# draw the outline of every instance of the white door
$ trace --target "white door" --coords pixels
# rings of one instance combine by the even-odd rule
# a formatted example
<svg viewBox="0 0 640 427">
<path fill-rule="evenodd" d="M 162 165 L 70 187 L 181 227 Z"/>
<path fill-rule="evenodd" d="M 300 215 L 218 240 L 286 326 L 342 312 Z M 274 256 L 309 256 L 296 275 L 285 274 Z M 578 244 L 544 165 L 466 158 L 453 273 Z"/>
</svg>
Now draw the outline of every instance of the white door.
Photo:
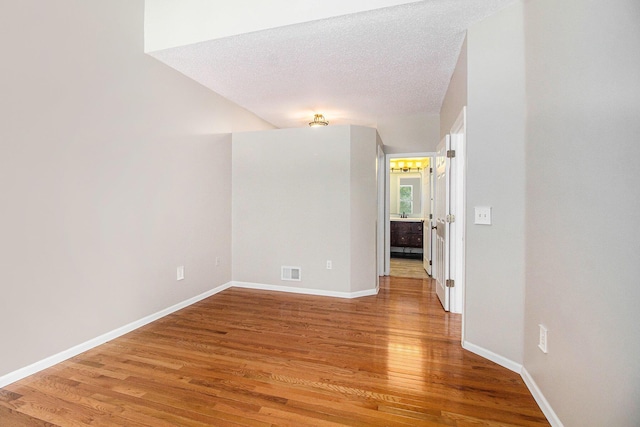
<svg viewBox="0 0 640 427">
<path fill-rule="evenodd" d="M 463 313 L 463 296 L 465 283 L 465 214 L 465 196 L 466 130 L 466 111 L 464 107 L 450 131 L 449 149 L 454 151 L 455 155 L 448 159 L 450 196 L 449 213 L 455 215 L 449 225 L 450 259 L 449 271 L 452 284 L 450 291 L 450 311 L 456 313 Z"/>
<path fill-rule="evenodd" d="M 436 232 L 434 258 L 435 272 L 436 292 L 445 311 L 450 311 L 450 289 L 447 285 L 447 282 L 450 278 L 450 264 L 451 260 L 450 253 L 450 224 L 448 220 L 450 213 L 450 194 L 451 190 L 450 183 L 450 163 L 446 153 L 450 148 L 450 138 L 448 134 L 437 146 L 437 153 L 435 159 L 435 179 L 436 185 L 435 222 Z"/>
<path fill-rule="evenodd" d="M 432 188 L 433 166 L 430 161 L 429 167 L 423 169 L 423 219 L 423 266 L 428 275 L 432 276 L 432 247 L 431 232 L 433 208 L 432 197 L 433 199 Z"/>
</svg>

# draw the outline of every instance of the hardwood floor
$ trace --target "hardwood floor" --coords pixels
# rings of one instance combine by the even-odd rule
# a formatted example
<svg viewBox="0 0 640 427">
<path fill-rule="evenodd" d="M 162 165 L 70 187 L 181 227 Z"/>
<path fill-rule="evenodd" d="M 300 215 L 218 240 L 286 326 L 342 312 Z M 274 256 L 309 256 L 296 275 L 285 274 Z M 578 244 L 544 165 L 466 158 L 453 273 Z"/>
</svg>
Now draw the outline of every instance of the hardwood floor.
<svg viewBox="0 0 640 427">
<path fill-rule="evenodd" d="M 379 295 L 349 300 L 232 288 L 142 328 L 0 390 L 0 423 L 1 427 L 46 426 L 332 426 L 536 426 L 549 425 L 518 375 L 460 348 L 460 316 L 443 312 L 432 288 L 431 280 L 383 278 Z"/>
<path fill-rule="evenodd" d="M 399 258 L 390 258 L 390 276 L 395 277 L 427 279 L 431 279 L 430 278 L 424 269 L 422 260 Z"/>
</svg>

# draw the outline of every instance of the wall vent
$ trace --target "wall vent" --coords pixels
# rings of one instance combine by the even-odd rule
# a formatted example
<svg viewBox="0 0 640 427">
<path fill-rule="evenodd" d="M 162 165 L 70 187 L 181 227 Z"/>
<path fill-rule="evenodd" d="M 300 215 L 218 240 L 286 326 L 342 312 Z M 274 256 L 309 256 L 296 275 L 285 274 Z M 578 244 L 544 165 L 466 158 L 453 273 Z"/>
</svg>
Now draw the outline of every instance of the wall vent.
<svg viewBox="0 0 640 427">
<path fill-rule="evenodd" d="M 301 281 L 301 267 L 282 266 L 281 269 L 281 280 L 292 281 Z"/>
</svg>

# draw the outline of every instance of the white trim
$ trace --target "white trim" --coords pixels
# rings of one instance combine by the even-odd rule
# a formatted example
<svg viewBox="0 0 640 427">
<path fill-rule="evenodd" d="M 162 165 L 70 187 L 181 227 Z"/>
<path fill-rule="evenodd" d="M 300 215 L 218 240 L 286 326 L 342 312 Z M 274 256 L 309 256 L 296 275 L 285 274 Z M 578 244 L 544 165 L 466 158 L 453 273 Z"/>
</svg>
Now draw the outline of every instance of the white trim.
<svg viewBox="0 0 640 427">
<path fill-rule="evenodd" d="M 304 294 L 308 295 L 323 296 L 343 298 L 351 299 L 360 297 L 377 295 L 378 291 L 377 287 L 372 289 L 350 293 L 346 292 L 330 291 L 325 290 L 304 288 L 265 284 L 257 283 L 232 281 L 230 286 L 234 287 L 252 289 L 271 291 Z"/>
<path fill-rule="evenodd" d="M 232 281 L 150 315 L 92 339 L 44 359 L 0 377 L 0 388 L 25 378 L 36 373 L 121 336 L 161 318 L 227 289 L 233 287 L 295 293 L 344 298 L 354 298 L 377 295 L 379 290 L 379 285 L 372 289 L 350 293 L 291 287 Z"/>
<path fill-rule="evenodd" d="M 384 276 L 390 276 L 390 177 L 390 158 L 388 154 L 385 154 L 384 167 L 385 179 L 383 183 L 385 196 L 384 203 L 384 246 L 383 250 L 384 254 L 384 259 L 383 272 Z"/>
<path fill-rule="evenodd" d="M 527 368 L 522 367 L 521 375 L 526 385 L 537 403 L 549 422 L 553 427 L 563 427 L 563 424 L 549 403 L 544 396 L 542 392 L 539 388 L 536 383 L 526 369 Z"/>
<path fill-rule="evenodd" d="M 520 374 L 523 368 L 522 365 L 507 358 L 477 345 L 473 344 L 468 341 L 463 341 L 462 346 L 465 349 L 508 369 L 519 374 Z"/>
<path fill-rule="evenodd" d="M 27 366 L 0 377 L 0 388 L 4 387 L 14 382 L 18 381 L 61 362 L 121 336 L 152 322 L 172 313 L 218 293 L 230 287 L 231 281 L 206 292 L 145 317 L 68 349 Z"/>
<path fill-rule="evenodd" d="M 388 161 L 395 158 L 419 158 L 430 157 L 434 155 L 436 153 L 430 152 L 410 152 L 408 153 L 394 153 L 386 154 L 387 160 Z"/>
<path fill-rule="evenodd" d="M 508 369 L 521 375 L 522 379 L 538 405 L 552 427 L 564 427 L 564 426 L 536 383 L 528 372 L 524 366 L 484 348 L 471 343 L 467 341 L 463 341 L 462 346 L 465 349 Z"/>
<path fill-rule="evenodd" d="M 454 255 L 455 261 L 453 275 L 456 285 L 451 291 L 450 298 L 450 306 L 451 312 L 463 314 L 462 327 L 462 334 L 464 337 L 464 298 L 466 278 L 466 251 L 465 247 L 466 237 L 466 146 L 466 107 L 463 107 L 450 131 L 451 148 L 456 151 L 455 161 L 456 165 L 454 170 L 455 174 L 454 182 L 456 187 L 452 189 L 455 199 L 454 206 L 456 219 L 454 224 L 455 230 Z"/>
<path fill-rule="evenodd" d="M 0 388 L 4 387 L 107 342 L 200 301 L 232 287 L 323 296 L 353 299 L 354 298 L 377 295 L 379 291 L 379 283 L 376 288 L 352 293 L 322 290 L 244 282 L 231 281 L 208 291 L 121 327 L 27 366 L 0 377 Z M 526 385 L 543 412 L 553 427 L 564 427 L 562 423 L 527 370 L 522 365 L 479 346 L 463 340 L 461 347 L 521 375 Z"/>
<path fill-rule="evenodd" d="M 437 154 L 433 152 L 415 152 L 413 153 L 399 153 L 385 154 L 384 165 L 385 181 L 383 184 L 385 187 L 384 191 L 385 195 L 384 218 L 385 237 L 384 242 L 384 266 L 383 270 L 384 276 L 390 276 L 390 177 L 390 160 L 396 158 L 423 158 L 427 157 L 432 158 Z"/>
<path fill-rule="evenodd" d="M 367 296 L 378 295 L 379 285 L 372 289 L 350 293 L 291 287 L 232 281 L 150 315 L 109 332 L 27 366 L 0 377 L 0 389 L 6 386 L 52 366 L 121 336 L 161 318 L 227 289 L 233 287 L 285 292 L 334 297 L 345 298 L 349 299 Z"/>
<path fill-rule="evenodd" d="M 378 188 L 377 197 L 377 206 L 378 210 L 377 223 L 377 276 L 385 276 L 385 221 L 386 179 L 385 154 L 381 145 L 377 145 L 377 184 Z"/>
</svg>

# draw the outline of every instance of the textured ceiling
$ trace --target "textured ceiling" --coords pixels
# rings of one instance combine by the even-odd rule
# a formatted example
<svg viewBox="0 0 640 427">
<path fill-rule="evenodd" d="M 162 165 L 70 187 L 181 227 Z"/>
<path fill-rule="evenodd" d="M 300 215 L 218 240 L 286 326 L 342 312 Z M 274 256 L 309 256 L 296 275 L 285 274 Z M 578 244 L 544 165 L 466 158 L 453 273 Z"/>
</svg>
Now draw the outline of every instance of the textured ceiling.
<svg viewBox="0 0 640 427">
<path fill-rule="evenodd" d="M 473 23 L 483 19 L 514 0 L 429 0 L 409 4 L 228 37 L 149 53 L 158 59 L 280 128 L 306 126 L 316 112 L 324 114 L 331 124 L 351 124 L 373 126 L 385 118 L 421 113 L 438 114 L 456 62 L 466 29 Z"/>
</svg>

